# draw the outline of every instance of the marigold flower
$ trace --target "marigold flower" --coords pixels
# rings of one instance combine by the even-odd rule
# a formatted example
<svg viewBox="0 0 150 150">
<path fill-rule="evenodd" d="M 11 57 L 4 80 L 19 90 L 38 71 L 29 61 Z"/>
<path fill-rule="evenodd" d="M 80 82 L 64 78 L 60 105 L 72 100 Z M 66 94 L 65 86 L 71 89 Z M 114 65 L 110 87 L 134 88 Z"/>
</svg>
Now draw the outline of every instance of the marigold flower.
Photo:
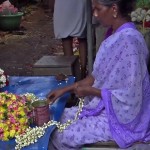
<svg viewBox="0 0 150 150">
<path fill-rule="evenodd" d="M 25 124 L 27 121 L 27 119 L 25 118 L 20 118 L 19 120 L 20 124 Z"/>
<path fill-rule="evenodd" d="M 10 131 L 10 138 L 13 138 L 15 135 L 16 131 L 13 129 L 11 130 Z"/>
<path fill-rule="evenodd" d="M 16 137 L 14 136 L 19 135 L 23 133 L 24 133 L 29 126 L 29 122 L 30 116 L 28 116 L 27 105 L 31 105 L 31 102 L 28 101 L 25 96 L 21 96 L 10 93 L 5 92 L 1 92 L 3 93 L 0 93 L 0 140 L 2 140 L 6 141 L 10 139 Z M 28 108 L 33 108 L 31 107 L 30 107 Z M 31 111 L 31 109 L 28 110 Z"/>
<path fill-rule="evenodd" d="M 3 134 L 3 139 L 1 140 L 8 141 L 9 139 L 9 135 L 10 135 L 9 131 L 5 130 Z"/>
</svg>

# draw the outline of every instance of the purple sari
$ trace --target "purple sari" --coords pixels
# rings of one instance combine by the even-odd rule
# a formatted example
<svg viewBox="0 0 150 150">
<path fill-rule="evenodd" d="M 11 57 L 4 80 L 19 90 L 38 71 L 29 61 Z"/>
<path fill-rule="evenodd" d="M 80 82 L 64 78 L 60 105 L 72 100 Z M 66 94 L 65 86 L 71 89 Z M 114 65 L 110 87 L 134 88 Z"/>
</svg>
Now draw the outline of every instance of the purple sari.
<svg viewBox="0 0 150 150">
<path fill-rule="evenodd" d="M 126 23 L 119 28 L 116 32 L 103 41 L 97 53 L 92 74 L 95 80 L 93 86 L 97 88 L 101 91 L 101 98 L 97 97 L 86 97 L 84 107 L 79 119 L 75 122 L 69 126 L 62 132 L 55 131 L 51 140 L 53 144 L 57 149 L 62 150 L 80 150 L 84 144 L 95 143 L 99 141 L 106 141 L 115 140 L 119 147 L 124 148 L 131 146 L 135 142 L 140 141 L 144 142 L 150 140 L 150 83 L 148 71 L 147 69 L 148 51 L 145 41 L 142 35 L 135 28 L 134 23 Z M 61 123 L 65 123 L 68 119 L 72 120 L 78 109 L 78 107 L 74 107 L 70 108 L 65 109 L 61 119 Z M 54 148 L 49 148 L 52 150 Z"/>
<path fill-rule="evenodd" d="M 86 106 L 81 114 L 80 118 L 91 116 L 96 116 L 100 115 L 102 110 L 105 109 L 107 114 L 110 130 L 113 138 L 116 142 L 121 148 L 125 148 L 131 146 L 135 142 L 140 141 L 144 142 L 150 140 L 150 83 L 149 76 L 147 68 L 148 50 L 145 42 L 142 35 L 135 28 L 134 23 L 127 23 L 122 26 L 113 34 L 104 40 L 96 56 L 94 67 L 92 74 L 95 79 L 93 87 L 95 87 L 101 90 L 102 99 L 99 99 L 99 103 L 96 108 L 90 109 Z"/>
</svg>

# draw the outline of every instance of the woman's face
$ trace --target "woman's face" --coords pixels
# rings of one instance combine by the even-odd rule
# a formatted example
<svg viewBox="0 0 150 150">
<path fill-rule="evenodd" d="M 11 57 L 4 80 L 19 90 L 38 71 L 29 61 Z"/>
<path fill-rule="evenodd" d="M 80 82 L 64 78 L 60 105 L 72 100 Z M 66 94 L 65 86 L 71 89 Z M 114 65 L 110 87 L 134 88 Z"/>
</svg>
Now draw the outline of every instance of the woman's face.
<svg viewBox="0 0 150 150">
<path fill-rule="evenodd" d="M 112 24 L 113 14 L 112 7 L 110 7 L 103 5 L 99 3 L 95 0 L 93 0 L 93 14 L 97 19 L 100 23 L 102 25 L 105 27 L 111 26 Z"/>
</svg>

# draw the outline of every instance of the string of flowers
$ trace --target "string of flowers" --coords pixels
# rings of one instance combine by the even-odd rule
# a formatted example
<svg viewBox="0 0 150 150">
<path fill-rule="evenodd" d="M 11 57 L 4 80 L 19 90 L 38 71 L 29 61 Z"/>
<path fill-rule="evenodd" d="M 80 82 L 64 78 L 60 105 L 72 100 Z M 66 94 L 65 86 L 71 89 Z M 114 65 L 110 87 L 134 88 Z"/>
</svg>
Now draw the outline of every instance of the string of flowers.
<svg viewBox="0 0 150 150">
<path fill-rule="evenodd" d="M 0 88 L 2 88 L 6 86 L 7 84 L 7 82 L 8 76 L 5 75 L 4 70 L 0 69 Z"/>
<path fill-rule="evenodd" d="M 74 119 L 72 120 L 68 120 L 66 123 L 62 124 L 59 122 L 52 120 L 51 120 L 47 123 L 45 123 L 42 127 L 38 127 L 32 128 L 31 127 L 27 128 L 25 133 L 16 136 L 16 142 L 17 144 L 15 148 L 17 150 L 19 150 L 24 147 L 34 143 L 37 142 L 38 138 L 40 138 L 45 134 L 45 130 L 49 127 L 55 125 L 56 125 L 56 126 L 61 133 L 64 130 L 70 125 L 78 119 L 80 114 L 82 111 L 82 110 L 84 103 L 84 99 L 82 98 L 80 98 L 79 104 L 79 108 L 75 115 Z"/>
</svg>

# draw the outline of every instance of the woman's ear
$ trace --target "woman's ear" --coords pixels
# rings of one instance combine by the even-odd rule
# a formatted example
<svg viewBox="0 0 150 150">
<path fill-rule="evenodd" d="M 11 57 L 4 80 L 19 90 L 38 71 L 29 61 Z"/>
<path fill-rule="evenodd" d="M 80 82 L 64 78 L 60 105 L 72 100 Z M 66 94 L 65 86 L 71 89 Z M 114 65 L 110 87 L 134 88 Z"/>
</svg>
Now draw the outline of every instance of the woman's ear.
<svg viewBox="0 0 150 150">
<path fill-rule="evenodd" d="M 114 18 L 117 18 L 118 16 L 118 6 L 115 4 L 113 4 L 112 7 L 112 14 Z"/>
</svg>

